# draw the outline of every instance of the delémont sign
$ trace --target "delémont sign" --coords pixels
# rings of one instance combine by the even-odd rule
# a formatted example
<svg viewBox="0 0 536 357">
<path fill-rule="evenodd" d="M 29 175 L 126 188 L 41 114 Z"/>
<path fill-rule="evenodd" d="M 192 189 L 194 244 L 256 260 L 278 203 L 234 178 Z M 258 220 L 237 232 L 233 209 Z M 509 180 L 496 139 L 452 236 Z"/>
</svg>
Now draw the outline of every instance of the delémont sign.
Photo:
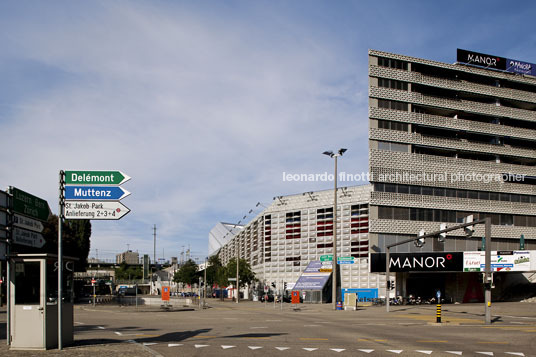
<svg viewBox="0 0 536 357">
<path fill-rule="evenodd" d="M 431 252 L 427 253 L 390 253 L 390 272 L 408 272 L 412 271 L 429 272 L 435 271 L 452 272 L 459 272 L 463 271 L 463 252 Z M 386 268 L 386 253 L 371 253 L 371 272 L 385 272 Z"/>
</svg>

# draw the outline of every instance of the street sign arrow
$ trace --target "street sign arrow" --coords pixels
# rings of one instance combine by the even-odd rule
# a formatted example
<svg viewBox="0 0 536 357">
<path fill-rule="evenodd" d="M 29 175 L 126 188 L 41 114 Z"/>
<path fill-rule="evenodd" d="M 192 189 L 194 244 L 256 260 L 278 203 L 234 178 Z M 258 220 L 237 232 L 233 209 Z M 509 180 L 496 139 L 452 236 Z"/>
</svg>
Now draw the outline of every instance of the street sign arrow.
<svg viewBox="0 0 536 357">
<path fill-rule="evenodd" d="M 65 210 L 64 214 L 66 219 L 80 219 L 103 220 L 118 220 L 131 211 L 120 202 L 114 201 L 65 201 Z"/>
<path fill-rule="evenodd" d="M 13 243 L 38 248 L 42 248 L 45 243 L 43 236 L 39 233 L 30 231 L 16 227 L 13 228 L 13 233 L 12 237 Z"/>
<path fill-rule="evenodd" d="M 13 211 L 20 214 L 43 221 L 47 221 L 50 213 L 50 210 L 47 201 L 23 191 L 14 187 L 10 189 L 13 196 Z"/>
<path fill-rule="evenodd" d="M 84 171 L 65 171 L 65 181 L 66 185 L 120 185 L 126 182 L 132 178 L 120 171 L 116 171 L 94 170 L 88 171 L 82 170 Z"/>
<path fill-rule="evenodd" d="M 115 186 L 65 186 L 65 200 L 91 200 L 95 201 L 106 200 L 117 201 L 123 199 L 131 193 L 121 187 Z"/>
<path fill-rule="evenodd" d="M 26 229 L 40 233 L 43 231 L 44 227 L 42 223 L 40 221 L 30 218 L 18 214 L 14 214 L 13 219 L 13 225 Z"/>
</svg>

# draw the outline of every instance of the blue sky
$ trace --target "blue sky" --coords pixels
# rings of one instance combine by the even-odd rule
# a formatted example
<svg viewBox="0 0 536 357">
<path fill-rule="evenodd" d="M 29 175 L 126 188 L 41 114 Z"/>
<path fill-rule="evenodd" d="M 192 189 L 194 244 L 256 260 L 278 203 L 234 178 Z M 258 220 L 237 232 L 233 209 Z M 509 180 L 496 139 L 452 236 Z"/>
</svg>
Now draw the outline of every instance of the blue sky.
<svg viewBox="0 0 536 357">
<path fill-rule="evenodd" d="M 153 255 L 152 226 L 157 225 L 157 257 L 178 256 L 183 247 L 190 245 L 194 258 L 206 256 L 208 232 L 217 221 L 237 222 L 260 202 L 267 205 L 275 196 L 331 188 L 331 183 L 282 182 L 282 173 L 320 173 L 332 170 L 333 162 L 320 153 L 328 149 L 349 148 L 339 165 L 342 171 L 357 173 L 367 170 L 368 48 L 453 63 L 457 47 L 536 63 L 536 34 L 533 24 L 536 7 L 531 1 L 314 1 L 2 1 L 0 5 L 0 131 L 2 137 L 0 187 L 14 186 L 46 199 L 57 214 L 57 178 L 59 169 L 120 169 L 133 178 L 123 186 L 133 194 L 122 201 L 133 211 L 120 221 L 94 222 L 90 256 L 109 258 L 128 248 Z M 258 207 L 247 218 L 260 212 Z"/>
</svg>

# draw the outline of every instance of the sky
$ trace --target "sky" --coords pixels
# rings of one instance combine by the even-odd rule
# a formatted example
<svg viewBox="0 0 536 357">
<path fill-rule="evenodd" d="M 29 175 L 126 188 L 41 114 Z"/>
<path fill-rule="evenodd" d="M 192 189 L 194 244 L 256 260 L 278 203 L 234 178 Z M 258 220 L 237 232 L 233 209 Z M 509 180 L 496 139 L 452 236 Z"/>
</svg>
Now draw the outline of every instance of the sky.
<svg viewBox="0 0 536 357">
<path fill-rule="evenodd" d="M 190 247 L 192 257 L 203 260 L 208 250 L 208 232 L 218 222 L 248 222 L 277 196 L 332 188 L 332 182 L 291 182 L 283 180 L 283 174 L 321 173 L 333 171 L 333 161 L 320 153 L 327 150 L 349 149 L 339 161 L 339 171 L 355 174 L 368 171 L 368 49 L 374 49 L 450 63 L 455 62 L 458 48 L 536 63 L 536 33 L 533 26 L 536 3 L 529 1 L 362 1 L 320 1 L 316 0 L 272 1 L 0 1 L 0 190 L 12 185 L 47 200 L 53 213 L 58 214 L 58 175 L 60 170 L 120 170 L 133 178 L 122 186 L 132 194 L 121 201 L 132 211 L 118 221 L 93 221 L 90 257 L 113 259 L 116 254 L 129 249 L 153 256 L 153 228 L 156 224 L 156 258 L 176 257 Z M 367 182 L 347 182 L 340 185 L 353 185 Z"/>
</svg>

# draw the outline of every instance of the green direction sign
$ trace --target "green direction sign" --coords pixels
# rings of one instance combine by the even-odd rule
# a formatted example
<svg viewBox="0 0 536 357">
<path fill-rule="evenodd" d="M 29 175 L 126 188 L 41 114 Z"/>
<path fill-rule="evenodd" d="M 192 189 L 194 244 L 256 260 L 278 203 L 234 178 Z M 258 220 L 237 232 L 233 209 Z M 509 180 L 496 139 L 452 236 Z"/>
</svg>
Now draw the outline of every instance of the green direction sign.
<svg viewBox="0 0 536 357">
<path fill-rule="evenodd" d="M 130 177 L 120 171 L 65 171 L 65 183 L 68 185 L 120 185 L 130 180 Z"/>
<path fill-rule="evenodd" d="M 333 259 L 333 255 L 322 255 L 321 257 L 320 255 L 320 260 L 323 261 L 332 261 Z"/>
<path fill-rule="evenodd" d="M 50 210 L 47 201 L 32 195 L 28 193 L 13 187 L 11 191 L 13 198 L 13 211 L 28 217 L 37 219 L 43 221 L 47 221 L 50 213 Z"/>
<path fill-rule="evenodd" d="M 338 257 L 338 261 L 353 261 L 354 259 L 354 257 L 350 257 L 352 256 L 348 257 Z"/>
</svg>

